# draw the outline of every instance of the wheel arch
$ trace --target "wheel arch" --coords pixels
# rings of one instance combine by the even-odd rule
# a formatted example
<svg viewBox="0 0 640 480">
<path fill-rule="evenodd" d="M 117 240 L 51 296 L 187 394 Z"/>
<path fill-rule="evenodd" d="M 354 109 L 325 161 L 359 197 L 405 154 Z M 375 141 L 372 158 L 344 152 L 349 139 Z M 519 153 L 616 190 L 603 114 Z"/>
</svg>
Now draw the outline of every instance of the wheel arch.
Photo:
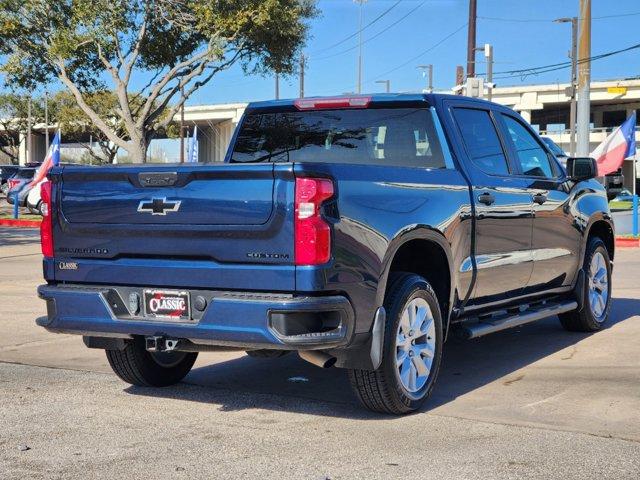
<svg viewBox="0 0 640 480">
<path fill-rule="evenodd" d="M 388 286 L 389 273 L 396 271 L 404 271 L 421 275 L 428 280 L 436 294 L 441 305 L 443 320 L 443 328 L 447 331 L 455 293 L 453 273 L 453 262 L 450 244 L 441 232 L 429 227 L 419 226 L 403 232 L 395 237 L 390 243 L 383 261 L 383 267 L 377 290 L 376 301 L 378 305 L 382 305 Z M 421 255 L 415 256 L 416 252 L 420 251 Z"/>
<path fill-rule="evenodd" d="M 605 245 L 610 258 L 613 262 L 615 251 L 615 237 L 613 224 L 607 219 L 600 217 L 591 222 L 587 230 L 582 247 L 582 257 L 584 257 L 584 253 L 589 239 L 596 236 L 602 239 Z"/>
</svg>

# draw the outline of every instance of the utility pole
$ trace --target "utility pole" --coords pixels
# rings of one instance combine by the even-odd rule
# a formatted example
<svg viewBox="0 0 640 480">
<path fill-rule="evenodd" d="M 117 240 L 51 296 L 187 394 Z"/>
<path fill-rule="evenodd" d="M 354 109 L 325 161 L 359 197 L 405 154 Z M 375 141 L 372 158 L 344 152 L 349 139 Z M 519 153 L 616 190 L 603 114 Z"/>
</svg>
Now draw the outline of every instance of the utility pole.
<svg viewBox="0 0 640 480">
<path fill-rule="evenodd" d="M 433 66 L 434 65 L 431 64 L 427 65 L 420 65 L 416 68 L 423 70 L 423 75 L 426 77 L 427 81 L 427 85 L 426 92 L 428 93 L 432 93 L 433 91 Z"/>
<path fill-rule="evenodd" d="M 467 54 L 467 68 L 466 72 L 468 77 L 475 77 L 475 59 L 476 37 L 476 28 L 477 6 L 477 0 L 469 0 L 469 10 L 468 31 Z"/>
<path fill-rule="evenodd" d="M 385 91 L 386 93 L 390 93 L 390 80 L 378 80 L 374 83 L 385 84 Z"/>
<path fill-rule="evenodd" d="M 301 53 L 300 62 L 300 69 L 299 90 L 299 98 L 304 98 L 305 77 L 305 57 L 304 53 Z"/>
<path fill-rule="evenodd" d="M 577 156 L 588 156 L 590 148 L 589 142 L 590 110 L 590 67 L 591 45 L 591 0 L 580 0 L 578 56 L 578 86 L 577 117 L 576 128 L 577 126 L 576 153 Z"/>
<path fill-rule="evenodd" d="M 45 128 L 45 150 L 48 150 L 49 144 L 49 128 L 48 107 L 48 93 L 46 90 L 44 93 L 44 106 Z"/>
<path fill-rule="evenodd" d="M 279 75 L 277 72 L 275 75 L 275 98 L 276 100 L 280 99 L 279 79 Z"/>
<path fill-rule="evenodd" d="M 182 101 L 180 119 L 180 163 L 184 163 L 184 125 L 184 89 L 185 88 L 181 87 L 181 99 Z"/>
<path fill-rule="evenodd" d="M 32 163 L 32 137 L 31 133 L 32 127 L 32 98 L 30 93 L 28 100 L 27 110 L 28 109 L 27 115 L 28 117 L 27 142 L 27 163 Z"/>
<path fill-rule="evenodd" d="M 567 94 L 570 98 L 570 117 L 569 121 L 570 125 L 570 148 L 569 150 L 570 156 L 575 156 L 576 150 L 576 141 L 575 137 L 576 127 L 576 92 L 577 70 L 577 47 L 578 17 L 564 17 L 553 21 L 557 23 L 571 23 L 571 49 L 568 55 L 572 63 L 570 85 Z"/>
<path fill-rule="evenodd" d="M 359 4 L 359 17 L 358 40 L 358 59 L 357 82 L 357 93 L 360 94 L 362 93 L 362 72 L 363 68 L 362 49 L 362 34 L 363 12 L 363 5 L 368 0 L 353 0 Z"/>
</svg>

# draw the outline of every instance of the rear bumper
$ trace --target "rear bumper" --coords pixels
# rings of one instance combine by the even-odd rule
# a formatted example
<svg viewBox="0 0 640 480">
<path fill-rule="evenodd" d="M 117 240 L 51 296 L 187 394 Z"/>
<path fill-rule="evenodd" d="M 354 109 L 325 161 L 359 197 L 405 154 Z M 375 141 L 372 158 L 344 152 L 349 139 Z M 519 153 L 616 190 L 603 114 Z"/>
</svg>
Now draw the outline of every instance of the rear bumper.
<svg viewBox="0 0 640 480">
<path fill-rule="evenodd" d="M 164 321 L 132 314 L 127 300 L 130 293 L 142 290 L 136 287 L 63 285 L 41 285 L 38 289 L 38 295 L 47 302 L 47 316 L 38 318 L 36 323 L 52 332 L 76 334 L 97 337 L 130 338 L 135 335 L 186 339 L 195 344 L 234 347 L 242 349 L 258 349 L 263 348 L 293 350 L 338 348 L 348 345 L 352 339 L 354 328 L 354 311 L 348 299 L 341 295 L 323 296 L 300 296 L 266 293 L 249 293 L 194 290 L 190 291 L 192 298 L 197 295 L 206 298 L 206 308 L 201 312 L 194 312 L 194 321 L 181 323 Z"/>
</svg>

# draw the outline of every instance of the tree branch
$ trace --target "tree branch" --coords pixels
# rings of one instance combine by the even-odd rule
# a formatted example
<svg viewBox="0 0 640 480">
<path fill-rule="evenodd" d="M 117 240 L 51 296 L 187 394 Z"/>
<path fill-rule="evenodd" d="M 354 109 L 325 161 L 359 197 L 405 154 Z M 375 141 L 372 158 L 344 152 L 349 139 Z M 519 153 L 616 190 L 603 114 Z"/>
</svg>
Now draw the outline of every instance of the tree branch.
<svg viewBox="0 0 640 480">
<path fill-rule="evenodd" d="M 68 76 L 66 70 L 63 60 L 59 57 L 54 60 L 54 64 L 58 67 L 58 76 L 61 81 L 73 95 L 78 105 L 89 118 L 107 137 L 111 141 L 115 144 L 126 150 L 128 146 L 124 140 L 116 135 L 96 112 L 87 104 L 78 88 Z"/>
</svg>

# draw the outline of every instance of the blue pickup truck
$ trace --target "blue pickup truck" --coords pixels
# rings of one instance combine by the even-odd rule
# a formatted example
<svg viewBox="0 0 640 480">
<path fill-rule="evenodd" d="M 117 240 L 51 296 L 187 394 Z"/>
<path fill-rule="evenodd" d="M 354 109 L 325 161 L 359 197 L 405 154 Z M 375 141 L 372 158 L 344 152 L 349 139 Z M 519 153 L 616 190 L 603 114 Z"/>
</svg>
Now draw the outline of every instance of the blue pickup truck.
<svg viewBox="0 0 640 480">
<path fill-rule="evenodd" d="M 598 169 L 591 158 L 568 159 L 566 172 L 531 127 L 515 111 L 489 102 L 450 95 L 388 95 L 318 98 L 250 103 L 237 127 L 224 163 L 55 167 L 41 190 L 46 212 L 41 231 L 45 281 L 37 293 L 46 301 L 47 315 L 36 322 L 50 331 L 83 335 L 87 347 L 104 349 L 115 374 L 134 385 L 165 386 L 177 383 L 191 370 L 199 350 L 242 350 L 255 357 L 276 357 L 293 351 L 317 366 L 346 368 L 361 403 L 374 411 L 401 414 L 418 409 L 432 391 L 442 359 L 444 341 L 453 334 L 469 339 L 557 314 L 563 327 L 573 331 L 596 331 L 604 326 L 610 311 L 614 229 L 603 187 L 594 178 Z"/>
</svg>

